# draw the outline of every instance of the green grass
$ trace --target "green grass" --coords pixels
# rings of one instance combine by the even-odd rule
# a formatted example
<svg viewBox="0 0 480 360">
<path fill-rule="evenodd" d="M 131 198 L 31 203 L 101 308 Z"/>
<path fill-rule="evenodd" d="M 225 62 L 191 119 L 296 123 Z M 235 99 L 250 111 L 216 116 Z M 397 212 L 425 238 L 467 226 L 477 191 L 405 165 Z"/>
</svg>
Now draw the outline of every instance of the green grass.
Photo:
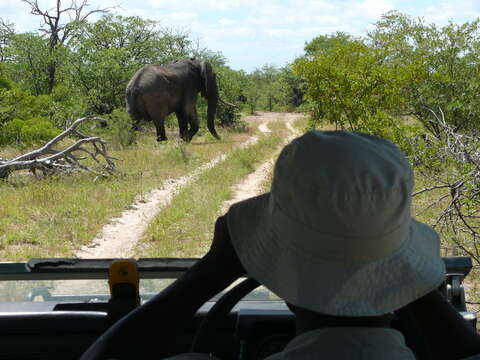
<svg viewBox="0 0 480 360">
<path fill-rule="evenodd" d="M 210 246 L 215 219 L 220 215 L 222 204 L 233 196 L 232 186 L 240 181 L 259 164 L 271 157 L 282 143 L 288 132 L 283 123 L 270 123 L 269 126 L 272 130 L 272 135 L 262 136 L 256 144 L 244 149 L 236 149 L 229 154 L 226 160 L 203 173 L 194 184 L 187 186 L 173 199 L 172 203 L 157 216 L 148 228 L 136 252 L 145 257 L 193 257 L 203 255 Z"/>
<path fill-rule="evenodd" d="M 123 160 L 118 162 L 119 174 L 108 178 L 98 178 L 91 174 L 82 173 L 39 180 L 27 175 L 12 175 L 8 182 L 0 182 L 0 260 L 7 261 L 23 260 L 34 257 L 51 257 L 70 256 L 83 245 L 89 243 L 105 224 L 113 217 L 117 216 L 133 202 L 135 198 L 154 188 L 159 187 L 165 179 L 184 175 L 218 155 L 230 151 L 235 145 L 245 140 L 249 134 L 230 134 L 222 131 L 222 140 L 218 141 L 207 135 L 195 137 L 190 145 L 179 142 L 174 134 L 167 143 L 158 144 L 151 132 L 147 131 L 138 137 L 138 145 L 122 150 L 115 150 L 110 153 Z M 11 158 L 19 152 L 13 148 L 0 149 L 0 157 Z"/>
</svg>

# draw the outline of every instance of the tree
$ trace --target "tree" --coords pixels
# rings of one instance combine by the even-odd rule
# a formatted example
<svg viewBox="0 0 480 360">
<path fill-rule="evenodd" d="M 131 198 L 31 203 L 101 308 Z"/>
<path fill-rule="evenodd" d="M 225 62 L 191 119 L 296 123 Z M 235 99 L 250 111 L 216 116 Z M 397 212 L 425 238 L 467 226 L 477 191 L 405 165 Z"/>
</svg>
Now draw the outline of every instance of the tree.
<svg viewBox="0 0 480 360">
<path fill-rule="evenodd" d="M 281 69 L 279 80 L 280 91 L 282 95 L 282 102 L 286 107 L 287 109 L 292 110 L 298 107 L 304 103 L 305 83 L 300 79 L 296 76 L 292 69 L 292 65 L 290 64 Z"/>
<path fill-rule="evenodd" d="M 14 25 L 8 21 L 0 18 L 0 62 L 3 62 L 9 59 L 10 55 L 8 51 L 9 47 L 15 32 L 14 29 Z"/>
<path fill-rule="evenodd" d="M 415 62 L 417 71 L 410 83 L 405 86 L 403 94 L 409 102 L 409 112 L 417 118 L 425 127 L 429 131 L 436 136 L 440 136 L 441 132 L 433 118 L 432 111 L 437 112 L 439 108 L 444 112 L 446 121 L 456 130 L 477 129 L 480 125 L 480 99 L 478 95 L 480 88 L 480 19 L 460 25 L 451 23 L 441 28 L 431 24 L 427 24 L 421 19 L 415 19 L 395 11 L 383 16 L 369 36 L 371 46 L 384 54 L 385 61 L 398 66 L 412 66 Z"/>
<path fill-rule="evenodd" d="M 210 63 L 214 69 L 218 70 L 220 68 L 226 67 L 227 60 L 224 55 L 220 52 L 216 52 L 208 49 L 206 48 L 200 48 L 198 42 L 196 46 L 196 48 L 191 50 L 193 57 L 201 59 L 206 61 Z"/>
<path fill-rule="evenodd" d="M 50 9 L 41 9 L 37 0 L 23 0 L 21 1 L 29 5 L 31 14 L 42 17 L 40 32 L 45 34 L 48 44 L 48 61 L 45 69 L 47 82 L 46 89 L 46 93 L 51 93 L 56 82 L 56 78 L 58 67 L 62 65 L 62 62 L 65 58 L 59 55 L 68 44 L 68 42 L 73 36 L 78 25 L 86 22 L 88 17 L 96 13 L 105 13 L 109 11 L 108 7 L 104 9 L 87 10 L 89 5 L 86 0 L 76 1 L 78 0 L 71 0 L 70 5 L 66 7 L 62 7 L 62 0 L 56 0 L 56 4 L 54 8 Z"/>
<path fill-rule="evenodd" d="M 315 127 L 325 121 L 335 124 L 336 128 L 365 132 L 389 138 L 401 146 L 405 136 L 399 120 L 400 115 L 404 114 L 409 107 L 402 93 L 407 84 L 411 84 L 417 74 L 416 63 L 409 66 L 398 66 L 394 63 L 385 62 L 384 55 L 381 51 L 370 47 L 364 42 L 360 40 L 355 40 L 346 44 L 340 45 L 333 49 L 328 53 L 316 55 L 312 60 L 305 57 L 296 60 L 293 66 L 293 71 L 307 84 L 306 95 L 312 111 L 311 126 Z"/>
<path fill-rule="evenodd" d="M 96 22 L 83 24 L 71 42 L 71 50 L 76 55 L 71 58 L 70 76 L 88 100 L 92 109 L 98 113 L 109 113 L 114 109 L 123 106 L 126 85 L 135 72 L 146 64 L 165 64 L 177 59 L 188 55 L 188 47 L 189 41 L 185 33 L 175 33 L 170 30 L 165 31 L 158 26 L 158 22 L 134 17 L 129 17 L 106 15 Z"/>
<path fill-rule="evenodd" d="M 36 95 L 45 94 L 49 92 L 49 84 L 47 68 L 50 62 L 50 54 L 47 40 L 37 34 L 31 33 L 14 34 L 8 50 L 11 54 L 9 61 L 7 62 L 10 76 L 20 87 Z"/>
<path fill-rule="evenodd" d="M 338 31 L 329 35 L 321 35 L 314 38 L 310 41 L 305 43 L 304 49 L 305 53 L 305 56 L 310 58 L 315 56 L 319 54 L 327 54 L 335 48 L 339 46 L 344 45 L 353 40 L 354 40 L 352 36 L 344 32 Z"/>
<path fill-rule="evenodd" d="M 217 118 L 222 126 L 235 126 L 238 122 L 239 119 L 238 108 L 241 103 L 242 96 L 244 96 L 244 90 L 247 85 L 247 76 L 243 70 L 237 71 L 232 69 L 227 66 L 216 66 L 215 71 L 216 72 L 220 98 L 238 106 L 236 108 L 219 103 L 217 110 Z"/>
<path fill-rule="evenodd" d="M 246 87 L 244 91 L 243 92 L 244 97 L 245 95 L 247 105 L 248 105 L 250 112 L 250 114 L 254 114 L 257 109 L 258 104 L 261 94 L 261 92 L 257 84 L 252 76 L 251 75 L 247 77 Z"/>
<path fill-rule="evenodd" d="M 244 95 L 245 95 L 252 114 L 259 105 L 261 109 L 272 111 L 276 105 L 281 101 L 283 95 L 281 94 L 282 89 L 279 82 L 280 74 L 280 70 L 273 65 L 265 64 L 262 68 L 257 69 L 248 75 L 249 80 L 247 89 Z"/>
</svg>

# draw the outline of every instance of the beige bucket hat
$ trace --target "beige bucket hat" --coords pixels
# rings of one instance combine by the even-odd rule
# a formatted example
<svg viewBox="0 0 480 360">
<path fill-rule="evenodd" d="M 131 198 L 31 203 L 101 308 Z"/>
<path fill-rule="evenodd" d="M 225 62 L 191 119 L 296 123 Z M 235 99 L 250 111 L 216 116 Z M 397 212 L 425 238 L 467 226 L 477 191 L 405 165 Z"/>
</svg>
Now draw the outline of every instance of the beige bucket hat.
<svg viewBox="0 0 480 360">
<path fill-rule="evenodd" d="M 340 316 L 377 316 L 396 310 L 438 287 L 444 279 L 445 267 L 440 255 L 439 236 L 432 228 L 411 218 L 410 210 L 413 173 L 402 152 L 389 141 L 365 134 L 343 131 L 311 131 L 294 140 L 283 149 L 276 163 L 271 192 L 232 205 L 227 216 L 229 231 L 236 251 L 248 274 L 291 304 L 325 314 Z"/>
</svg>

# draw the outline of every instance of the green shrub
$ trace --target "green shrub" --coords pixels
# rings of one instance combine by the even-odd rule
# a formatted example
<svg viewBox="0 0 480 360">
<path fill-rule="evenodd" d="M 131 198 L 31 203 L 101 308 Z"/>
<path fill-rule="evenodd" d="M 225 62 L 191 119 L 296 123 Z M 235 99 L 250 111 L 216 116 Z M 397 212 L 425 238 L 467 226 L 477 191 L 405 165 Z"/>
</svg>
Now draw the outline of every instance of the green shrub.
<svg viewBox="0 0 480 360">
<path fill-rule="evenodd" d="M 0 132 L 0 145 L 13 144 L 21 144 L 30 145 L 35 143 L 47 141 L 58 135 L 61 131 L 50 122 L 40 117 L 32 118 L 26 121 L 16 118 L 6 123 L 2 128 Z"/>
<path fill-rule="evenodd" d="M 1 128 L 0 135 L 0 145 L 12 144 L 16 144 L 20 143 L 21 139 L 21 131 L 26 122 L 20 119 L 14 119 L 8 122 Z"/>
<path fill-rule="evenodd" d="M 12 87 L 12 82 L 9 80 L 5 78 L 0 76 L 0 89 L 10 90 Z"/>
<path fill-rule="evenodd" d="M 49 121 L 38 117 L 25 121 L 25 125 L 22 129 L 21 135 L 23 143 L 36 143 L 42 141 L 48 141 L 62 132 Z"/>
<path fill-rule="evenodd" d="M 235 129 L 242 128 L 244 124 L 241 123 L 240 116 L 238 112 L 238 108 L 234 108 L 229 106 L 223 105 L 219 105 L 217 109 L 216 115 L 217 121 L 221 126 Z"/>
<path fill-rule="evenodd" d="M 114 147 L 118 148 L 123 149 L 135 143 L 135 133 L 132 128 L 132 121 L 129 114 L 123 109 L 116 109 L 106 117 L 109 119 L 108 133 L 109 132 L 111 136 L 110 141 Z"/>
</svg>

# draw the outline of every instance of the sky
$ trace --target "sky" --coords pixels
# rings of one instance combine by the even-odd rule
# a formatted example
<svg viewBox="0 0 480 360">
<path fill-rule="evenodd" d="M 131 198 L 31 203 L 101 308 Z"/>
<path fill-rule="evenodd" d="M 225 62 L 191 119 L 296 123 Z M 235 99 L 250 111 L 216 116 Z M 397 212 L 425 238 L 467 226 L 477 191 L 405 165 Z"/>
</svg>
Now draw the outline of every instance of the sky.
<svg viewBox="0 0 480 360">
<path fill-rule="evenodd" d="M 304 44 L 316 36 L 342 31 L 357 36 L 364 36 L 387 11 L 396 10 L 415 17 L 423 17 L 427 23 L 434 23 L 441 26 L 449 22 L 460 23 L 471 21 L 480 16 L 480 0 L 289 0 L 119 0 L 88 0 L 91 9 L 117 6 L 112 12 L 125 16 L 137 16 L 159 21 L 161 25 L 176 28 L 189 33 L 191 39 L 198 40 L 202 46 L 222 53 L 226 58 L 230 67 L 236 70 L 242 69 L 249 72 L 266 64 L 282 67 L 303 53 Z M 14 23 L 17 32 L 37 30 L 40 24 L 40 18 L 30 15 L 28 5 L 18 0 L 0 0 L 0 17 Z M 41 7 L 46 9 L 54 5 L 55 0 L 38 0 Z M 68 5 L 71 0 L 63 0 Z"/>
</svg>

